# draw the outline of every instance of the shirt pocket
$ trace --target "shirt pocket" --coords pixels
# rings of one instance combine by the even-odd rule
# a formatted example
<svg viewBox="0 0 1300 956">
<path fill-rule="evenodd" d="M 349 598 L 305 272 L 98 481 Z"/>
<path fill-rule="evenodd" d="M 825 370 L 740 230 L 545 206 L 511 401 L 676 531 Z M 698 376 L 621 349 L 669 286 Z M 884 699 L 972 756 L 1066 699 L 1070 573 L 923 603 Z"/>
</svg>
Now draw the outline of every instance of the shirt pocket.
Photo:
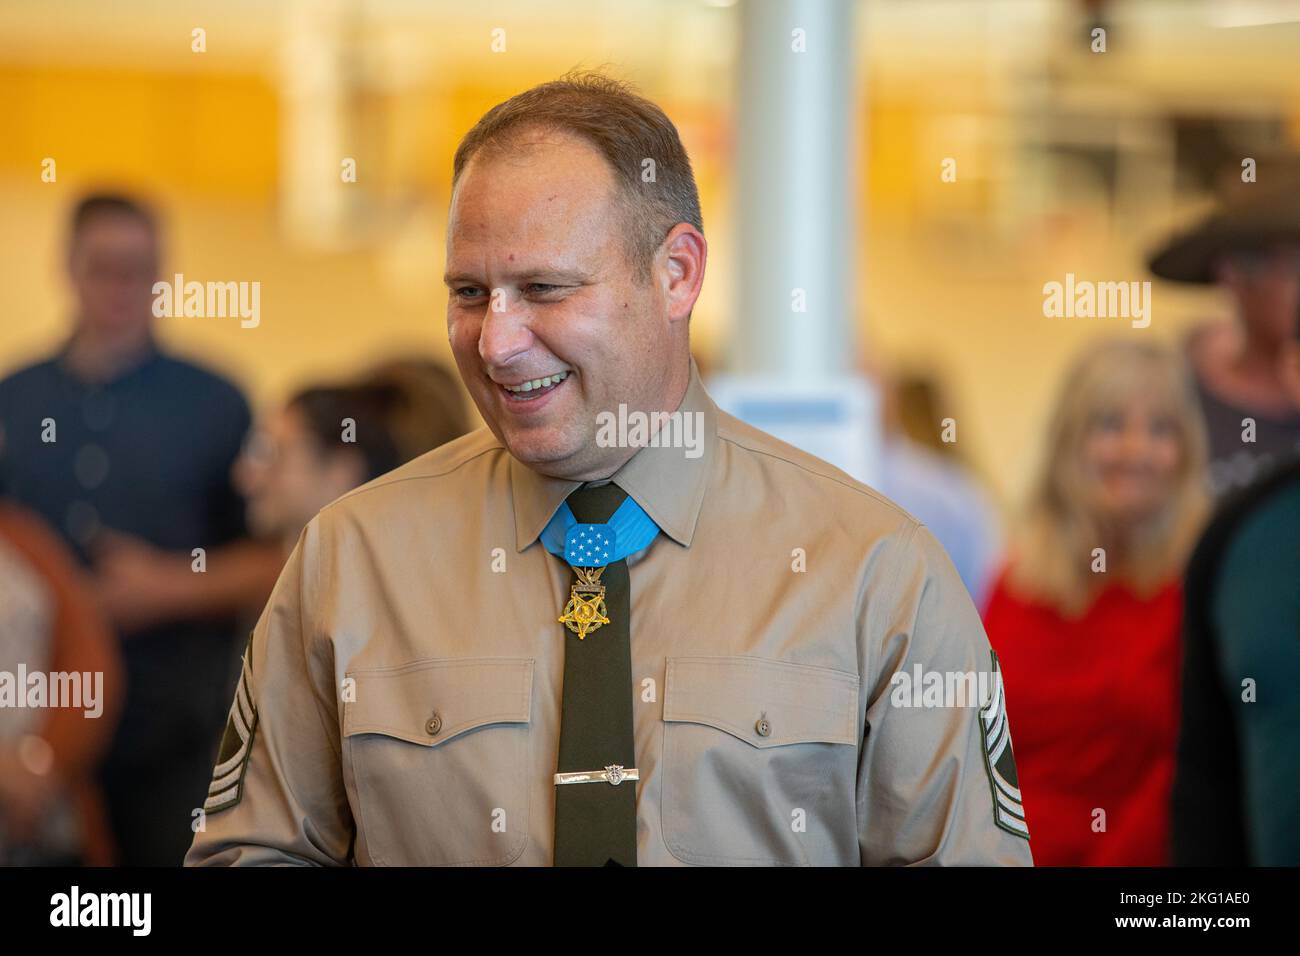
<svg viewBox="0 0 1300 956">
<path fill-rule="evenodd" d="M 352 671 L 347 675 L 355 680 L 354 700 L 345 702 L 343 733 L 355 782 L 358 822 L 371 858 L 382 865 L 504 865 L 518 858 L 527 844 L 529 807 L 528 742 L 534 661 L 530 659 L 477 658 L 416 661 L 399 667 Z"/>
<path fill-rule="evenodd" d="M 810 843 L 825 847 L 829 833 L 854 840 L 858 680 L 854 673 L 752 657 L 677 657 L 668 659 L 665 685 L 662 820 L 665 841 L 671 853 L 682 862 L 702 864 L 808 865 Z"/>
</svg>

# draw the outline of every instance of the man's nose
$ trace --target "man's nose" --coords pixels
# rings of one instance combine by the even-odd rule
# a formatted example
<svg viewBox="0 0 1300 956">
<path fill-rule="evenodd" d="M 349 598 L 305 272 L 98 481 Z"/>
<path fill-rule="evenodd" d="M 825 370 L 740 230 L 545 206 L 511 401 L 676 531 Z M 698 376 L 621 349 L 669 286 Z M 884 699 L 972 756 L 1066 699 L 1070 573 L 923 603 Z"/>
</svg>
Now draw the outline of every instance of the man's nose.
<svg viewBox="0 0 1300 956">
<path fill-rule="evenodd" d="M 525 305 L 516 299 L 512 301 L 508 293 L 503 290 L 495 290 L 486 309 L 480 333 L 479 346 L 480 356 L 489 368 L 504 365 L 531 347 L 533 338 L 529 325 L 529 316 Z"/>
</svg>

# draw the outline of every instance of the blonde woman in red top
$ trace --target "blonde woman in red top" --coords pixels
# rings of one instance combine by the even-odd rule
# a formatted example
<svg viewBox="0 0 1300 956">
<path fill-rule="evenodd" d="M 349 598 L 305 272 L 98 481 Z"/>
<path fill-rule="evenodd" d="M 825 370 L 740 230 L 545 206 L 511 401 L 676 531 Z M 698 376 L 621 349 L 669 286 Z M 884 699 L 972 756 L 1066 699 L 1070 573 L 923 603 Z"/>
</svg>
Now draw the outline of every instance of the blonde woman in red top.
<svg viewBox="0 0 1300 956">
<path fill-rule="evenodd" d="M 1042 461 L 1007 563 L 992 590 L 985 611 L 985 628 L 1002 664 L 1020 782 L 1036 865 L 1160 866 L 1168 863 L 1169 808 L 1179 711 L 1181 573 L 1207 511 L 1204 429 L 1186 373 L 1174 355 L 1158 345 L 1108 341 L 1089 350 L 1069 372 L 1050 420 Z"/>
</svg>

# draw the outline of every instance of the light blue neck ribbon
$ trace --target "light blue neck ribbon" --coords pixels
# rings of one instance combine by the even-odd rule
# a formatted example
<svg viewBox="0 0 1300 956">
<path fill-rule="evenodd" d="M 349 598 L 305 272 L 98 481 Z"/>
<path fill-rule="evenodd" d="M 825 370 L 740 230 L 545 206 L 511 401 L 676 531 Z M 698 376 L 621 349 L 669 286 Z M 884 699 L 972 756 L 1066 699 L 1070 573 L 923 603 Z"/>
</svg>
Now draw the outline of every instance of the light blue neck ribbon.
<svg viewBox="0 0 1300 956">
<path fill-rule="evenodd" d="M 599 567 L 618 561 L 648 546 L 661 530 L 629 494 L 605 524 L 580 524 L 566 502 L 562 502 L 540 535 L 540 539 L 545 549 L 575 567 Z"/>
</svg>

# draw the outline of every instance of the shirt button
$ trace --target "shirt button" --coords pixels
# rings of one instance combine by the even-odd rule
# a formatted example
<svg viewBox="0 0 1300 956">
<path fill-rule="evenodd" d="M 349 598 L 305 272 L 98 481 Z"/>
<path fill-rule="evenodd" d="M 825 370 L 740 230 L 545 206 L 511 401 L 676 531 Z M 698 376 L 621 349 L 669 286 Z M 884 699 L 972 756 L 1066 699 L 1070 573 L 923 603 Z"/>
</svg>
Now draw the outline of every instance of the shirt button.
<svg viewBox="0 0 1300 956">
<path fill-rule="evenodd" d="M 109 471 L 109 459 L 107 453 L 100 445 L 91 443 L 83 446 L 78 450 L 74 460 L 74 471 L 78 481 L 84 489 L 91 490 L 100 486 L 107 478 Z"/>
<path fill-rule="evenodd" d="M 435 712 L 428 720 L 425 725 L 426 732 L 431 736 L 435 736 L 440 732 L 442 725 L 442 720 L 439 714 Z"/>
<path fill-rule="evenodd" d="M 769 721 L 765 718 L 760 718 L 755 725 L 755 730 L 758 735 L 762 737 L 768 737 L 771 732 L 771 726 Z"/>
</svg>

